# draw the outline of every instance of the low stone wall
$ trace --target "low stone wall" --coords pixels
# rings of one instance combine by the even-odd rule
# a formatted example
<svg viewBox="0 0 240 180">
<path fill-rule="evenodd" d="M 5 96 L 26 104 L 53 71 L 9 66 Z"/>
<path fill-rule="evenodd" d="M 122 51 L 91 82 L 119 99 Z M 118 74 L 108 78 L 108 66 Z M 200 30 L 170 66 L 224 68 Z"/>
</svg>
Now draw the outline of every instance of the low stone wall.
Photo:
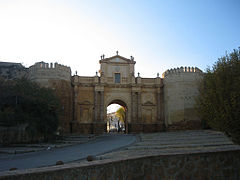
<svg viewBox="0 0 240 180">
<path fill-rule="evenodd" d="M 169 124 L 166 130 L 169 131 L 185 130 L 198 130 L 202 129 L 202 126 L 201 121 L 200 121 L 194 120 L 196 121 L 183 121 L 174 123 L 170 125 Z"/>
<path fill-rule="evenodd" d="M 139 157 L 125 159 L 113 160 L 108 159 L 89 162 L 77 163 L 73 163 L 64 165 L 42 168 L 19 171 L 0 172 L 0 179 L 11 180 L 17 179 L 20 180 L 38 180 L 52 179 L 65 180 L 80 179 L 105 180 L 109 179 L 113 180 L 120 179 L 139 179 L 137 180 L 146 179 L 219 179 L 217 180 L 226 179 L 240 179 L 240 153 L 239 149 L 234 151 L 209 152 L 205 153 L 182 154 Z"/>
<path fill-rule="evenodd" d="M 129 123 L 128 126 L 128 132 L 131 133 L 148 133 L 161 132 L 165 131 L 163 124 L 152 124 L 136 123 Z"/>
<path fill-rule="evenodd" d="M 106 123 L 79 123 L 76 122 L 72 123 L 72 131 L 73 133 L 86 134 L 101 134 L 107 131 L 106 128 L 107 127 Z"/>
</svg>

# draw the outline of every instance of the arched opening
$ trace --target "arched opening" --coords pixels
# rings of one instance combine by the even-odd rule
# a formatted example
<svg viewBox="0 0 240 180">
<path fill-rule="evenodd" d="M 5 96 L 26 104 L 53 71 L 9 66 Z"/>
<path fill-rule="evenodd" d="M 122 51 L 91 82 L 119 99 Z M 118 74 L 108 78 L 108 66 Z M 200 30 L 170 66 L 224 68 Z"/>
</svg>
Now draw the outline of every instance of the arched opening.
<svg viewBox="0 0 240 180">
<path fill-rule="evenodd" d="M 127 131 L 127 107 L 125 103 L 119 100 L 113 100 L 107 107 L 107 121 L 106 125 L 107 125 L 106 129 L 108 133 L 126 133 Z"/>
</svg>

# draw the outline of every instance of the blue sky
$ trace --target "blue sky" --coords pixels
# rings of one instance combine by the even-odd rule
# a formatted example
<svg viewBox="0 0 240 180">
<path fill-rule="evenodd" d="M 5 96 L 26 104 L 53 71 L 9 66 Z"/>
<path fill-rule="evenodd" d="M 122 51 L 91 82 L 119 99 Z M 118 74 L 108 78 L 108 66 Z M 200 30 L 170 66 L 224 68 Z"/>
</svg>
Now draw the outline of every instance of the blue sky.
<svg viewBox="0 0 240 180">
<path fill-rule="evenodd" d="M 224 55 L 226 51 L 230 52 L 235 48 L 240 47 L 240 25 L 239 21 L 240 17 L 240 1 L 236 0 L 170 0 L 166 1 L 160 0 L 89 0 L 70 0 L 66 1 L 48 0 L 34 1 L 36 0 L 0 0 L 0 61 L 21 62 L 28 67 L 38 61 L 53 62 L 58 62 L 71 67 L 73 73 L 77 70 L 79 75 L 88 76 L 94 76 L 96 71 L 99 70 L 99 60 L 102 53 L 107 57 L 115 55 L 118 49 L 120 55 L 128 58 L 132 55 L 136 59 L 135 73 L 140 72 L 141 77 L 156 77 L 158 71 L 161 75 L 166 69 L 183 66 L 196 66 L 203 70 L 212 65 L 220 57 Z"/>
</svg>

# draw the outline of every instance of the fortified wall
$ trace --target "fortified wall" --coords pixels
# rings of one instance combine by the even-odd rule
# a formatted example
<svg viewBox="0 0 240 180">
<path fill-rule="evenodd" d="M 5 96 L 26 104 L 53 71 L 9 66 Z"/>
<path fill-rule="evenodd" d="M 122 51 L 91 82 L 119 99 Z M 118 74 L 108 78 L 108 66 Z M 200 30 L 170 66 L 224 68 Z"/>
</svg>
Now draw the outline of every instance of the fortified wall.
<svg viewBox="0 0 240 180">
<path fill-rule="evenodd" d="M 135 77 L 135 66 L 136 62 L 133 57 L 127 58 L 117 55 L 107 58 L 103 55 L 99 61 L 100 65 L 100 69 L 95 76 L 88 77 L 76 75 L 72 76 L 70 67 L 65 66 L 57 63 L 51 63 L 39 62 L 28 68 L 26 74 L 30 79 L 45 87 L 54 88 L 62 103 L 59 129 L 66 133 L 101 133 L 106 132 L 107 124 L 107 107 L 112 104 L 116 103 L 124 107 L 126 111 L 125 126 L 126 133 L 155 132 L 168 130 L 187 129 L 196 129 L 200 128 L 200 120 L 194 109 L 196 96 L 198 96 L 198 86 L 199 82 L 202 78 L 203 74 L 200 69 L 191 67 L 182 67 L 168 70 L 163 73 L 161 78 L 158 73 L 155 78 L 149 78 L 141 77 L 139 72 Z"/>
</svg>

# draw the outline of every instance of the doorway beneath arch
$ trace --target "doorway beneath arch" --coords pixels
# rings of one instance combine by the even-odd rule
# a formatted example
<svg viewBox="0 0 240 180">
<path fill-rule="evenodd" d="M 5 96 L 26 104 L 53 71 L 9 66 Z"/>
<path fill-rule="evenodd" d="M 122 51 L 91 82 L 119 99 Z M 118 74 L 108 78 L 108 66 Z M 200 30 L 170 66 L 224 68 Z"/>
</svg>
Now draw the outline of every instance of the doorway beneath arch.
<svg viewBox="0 0 240 180">
<path fill-rule="evenodd" d="M 125 103 L 121 101 L 117 100 L 113 101 L 107 106 L 107 111 L 106 128 L 107 133 L 127 133 L 127 107 Z"/>
</svg>

